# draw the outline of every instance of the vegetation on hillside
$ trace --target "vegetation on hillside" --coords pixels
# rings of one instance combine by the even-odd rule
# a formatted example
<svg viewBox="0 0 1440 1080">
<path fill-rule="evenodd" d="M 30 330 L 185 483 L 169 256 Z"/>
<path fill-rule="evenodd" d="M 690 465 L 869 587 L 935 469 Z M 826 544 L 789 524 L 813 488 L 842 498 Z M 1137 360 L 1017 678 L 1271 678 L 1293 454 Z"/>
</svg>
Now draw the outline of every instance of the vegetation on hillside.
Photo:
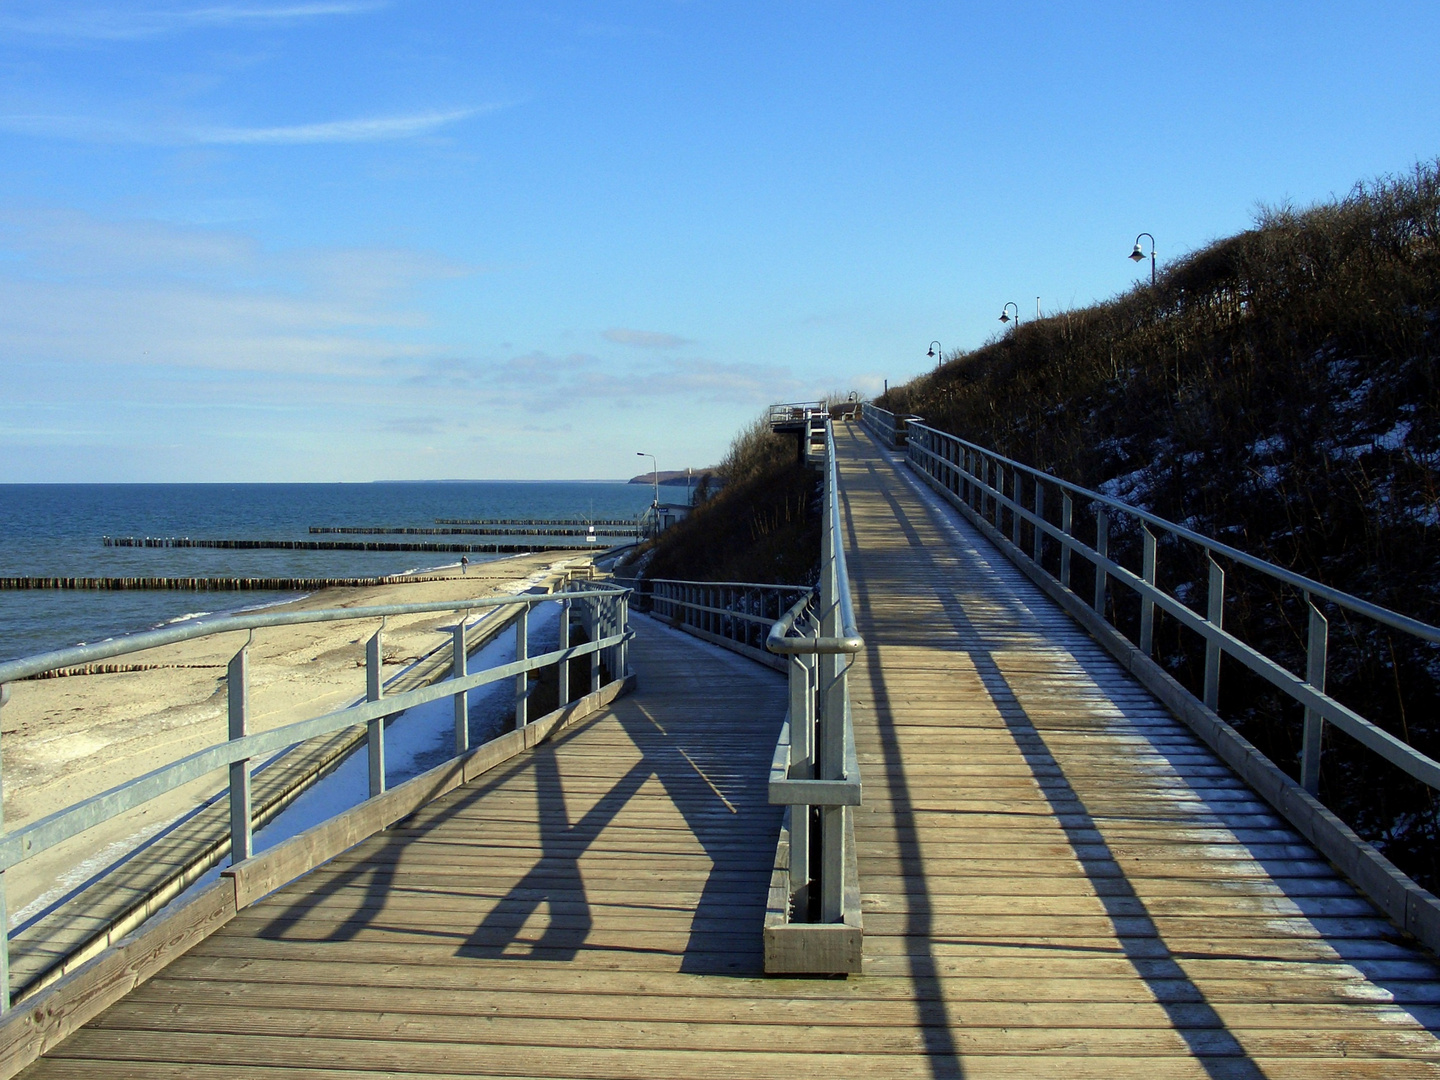
<svg viewBox="0 0 1440 1080">
<path fill-rule="evenodd" d="M 1431 623 L 1440 623 L 1440 337 L 1440 164 L 1426 164 L 1406 176 L 1357 186 L 1347 197 L 1306 210 L 1267 209 L 1252 228 L 1167 266 L 1159 278 L 1107 303 L 1030 323 L 894 391 L 879 402 L 1056 475 L 1107 493 L 1330 585 Z M 1432 756 L 1440 756 L 1440 650 L 1331 609 L 1330 690 L 1341 700 Z M 1440 883 L 1440 826 L 1431 792 L 1328 728 L 1321 798 L 1406 870 L 1433 889 Z M 1226 626 L 1303 674 L 1304 599 L 1229 566 Z M 1235 664 L 1226 664 L 1220 711 L 1285 769 L 1298 770 L 1300 714 Z M 1156 636 L 1161 660 L 1190 687 L 1198 687 L 1201 658 L 1196 640 L 1169 621 Z M 1201 608 L 1203 568 L 1190 556 L 1161 548 L 1161 582 Z M 1111 540 L 1123 563 L 1138 568 L 1138 535 Z M 1133 629 L 1135 609 L 1119 589 L 1119 624 Z"/>
<path fill-rule="evenodd" d="M 763 416 L 737 435 L 718 470 L 724 484 L 717 490 L 706 481 L 696 488 L 696 506 L 686 519 L 671 527 L 644 550 L 646 577 L 704 581 L 807 584 L 816 580 L 819 555 L 819 529 L 817 507 L 818 473 L 797 460 L 796 439 L 774 434 Z"/>
</svg>

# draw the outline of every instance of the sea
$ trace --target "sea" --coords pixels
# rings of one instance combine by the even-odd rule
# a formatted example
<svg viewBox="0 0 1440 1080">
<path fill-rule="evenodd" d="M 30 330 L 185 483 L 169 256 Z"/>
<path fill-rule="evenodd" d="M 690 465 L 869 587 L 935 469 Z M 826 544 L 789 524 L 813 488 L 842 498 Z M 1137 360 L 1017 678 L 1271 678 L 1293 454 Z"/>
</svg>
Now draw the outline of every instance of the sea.
<svg viewBox="0 0 1440 1080">
<path fill-rule="evenodd" d="M 523 543 L 540 541 L 522 536 L 310 535 L 310 527 L 434 527 L 437 519 L 634 519 L 651 503 L 651 486 L 621 482 L 456 481 L 325 484 L 152 484 L 0 485 L 0 576 L 133 577 L 344 577 L 400 574 L 456 565 L 458 553 L 315 551 L 105 547 L 103 538 L 135 536 L 222 539 L 308 539 Z M 176 623 L 273 605 L 297 598 L 301 593 L 238 592 L 0 590 L 0 659 L 10 659 Z M 471 563 L 507 557 L 472 553 Z"/>
</svg>

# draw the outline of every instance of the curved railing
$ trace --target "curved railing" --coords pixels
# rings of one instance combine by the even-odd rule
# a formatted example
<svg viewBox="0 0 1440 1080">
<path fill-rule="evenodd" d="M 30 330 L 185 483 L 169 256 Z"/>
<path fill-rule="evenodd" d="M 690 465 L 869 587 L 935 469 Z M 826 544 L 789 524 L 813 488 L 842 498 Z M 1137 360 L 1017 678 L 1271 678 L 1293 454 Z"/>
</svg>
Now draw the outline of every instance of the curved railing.
<svg viewBox="0 0 1440 1080">
<path fill-rule="evenodd" d="M 643 610 L 646 604 L 654 615 L 691 634 L 775 667 L 784 667 L 784 661 L 765 652 L 767 630 L 800 598 L 810 594 L 812 587 L 740 582 L 711 582 L 665 579 L 645 579 L 636 583 L 636 605 Z"/>
<path fill-rule="evenodd" d="M 0 663 L 0 707 L 10 699 L 10 683 L 48 672 L 220 634 L 248 631 L 251 636 L 230 661 L 227 670 L 228 738 L 0 836 L 0 873 L 127 811 L 221 769 L 229 769 L 230 848 L 232 865 L 252 855 L 251 763 L 311 739 L 362 724 L 366 724 L 370 797 L 385 792 L 385 719 L 405 710 L 449 696 L 455 703 L 455 757 L 469 751 L 467 692 L 507 679 L 516 679 L 515 723 L 518 730 L 528 724 L 527 673 L 556 665 L 561 706 L 570 700 L 569 661 L 591 656 L 591 692 L 598 691 L 602 658 L 612 673 L 628 673 L 628 590 L 602 583 L 586 583 L 587 587 L 556 593 L 298 612 L 255 613 L 178 626 Z M 272 627 L 379 618 L 381 626 L 366 644 L 366 701 L 352 706 L 262 732 L 248 731 L 248 652 L 256 630 Z M 516 661 L 475 673 L 466 672 L 466 618 L 459 619 L 453 633 L 452 674 L 446 681 L 385 697 L 382 675 L 384 619 L 391 616 L 474 611 L 482 609 L 516 608 Z M 535 604 L 558 601 L 563 606 L 558 649 L 528 657 L 528 614 Z M 0 1010 L 10 1006 L 8 937 L 0 934 Z M 579 605 L 591 641 L 575 646 L 569 644 L 569 608 Z M 0 875 L 0 927 L 9 926 Z"/>
</svg>

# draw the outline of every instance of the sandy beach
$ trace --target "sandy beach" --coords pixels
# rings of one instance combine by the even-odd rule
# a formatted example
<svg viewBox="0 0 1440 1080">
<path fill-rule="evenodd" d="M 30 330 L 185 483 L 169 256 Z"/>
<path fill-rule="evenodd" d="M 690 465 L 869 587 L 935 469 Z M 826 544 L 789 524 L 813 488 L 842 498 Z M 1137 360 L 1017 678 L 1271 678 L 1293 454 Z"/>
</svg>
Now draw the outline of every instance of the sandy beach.
<svg viewBox="0 0 1440 1080">
<path fill-rule="evenodd" d="M 245 633 L 230 633 L 117 658 L 115 663 L 161 665 L 150 670 L 25 681 L 13 685 L 11 699 L 1 712 L 5 827 L 13 829 L 227 737 L 225 665 L 245 641 Z M 250 649 L 251 730 L 264 730 L 342 707 L 365 693 L 364 648 L 378 619 L 261 629 Z M 12 924 L 154 831 L 224 784 L 219 774 L 149 804 L 6 872 L 5 885 Z M 319 591 L 275 610 L 303 610 L 466 599 L 521 592 L 566 568 L 587 564 L 590 555 L 550 551 L 472 565 L 463 577 L 458 567 L 425 575 L 443 580 Z M 387 677 L 448 641 L 453 614 L 389 618 L 383 638 Z"/>
</svg>

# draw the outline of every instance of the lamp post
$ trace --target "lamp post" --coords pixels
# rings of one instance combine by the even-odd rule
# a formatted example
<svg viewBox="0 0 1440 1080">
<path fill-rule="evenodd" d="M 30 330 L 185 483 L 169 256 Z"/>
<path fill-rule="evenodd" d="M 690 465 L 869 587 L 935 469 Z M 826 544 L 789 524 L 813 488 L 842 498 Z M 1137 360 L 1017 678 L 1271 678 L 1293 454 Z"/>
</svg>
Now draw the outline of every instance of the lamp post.
<svg viewBox="0 0 1440 1080">
<path fill-rule="evenodd" d="M 1013 319 L 1016 329 L 1019 325 L 1018 306 L 1013 301 L 1005 304 L 1002 308 L 1002 313 L 998 320 L 1003 323 L 1007 323 L 1011 321 L 1011 317 L 1008 313 L 1008 308 L 1014 308 L 1015 312 Z"/>
<path fill-rule="evenodd" d="M 654 455 L 643 452 L 637 452 L 637 456 L 648 457 L 652 460 L 652 480 L 654 488 L 654 501 L 653 505 L 657 508 L 657 514 L 659 505 L 658 490 L 658 466 Z"/>
<path fill-rule="evenodd" d="M 931 341 L 927 356 L 935 358 L 937 370 L 943 361 L 943 350 L 939 341 Z"/>
<path fill-rule="evenodd" d="M 1146 237 L 1150 239 L 1151 283 L 1153 288 L 1156 281 L 1156 263 L 1155 240 L 1152 234 L 1144 232 L 1138 234 L 1132 251 L 1129 258 L 1136 262 L 1144 261 L 1145 256 L 1140 243 L 1140 237 Z"/>
</svg>

